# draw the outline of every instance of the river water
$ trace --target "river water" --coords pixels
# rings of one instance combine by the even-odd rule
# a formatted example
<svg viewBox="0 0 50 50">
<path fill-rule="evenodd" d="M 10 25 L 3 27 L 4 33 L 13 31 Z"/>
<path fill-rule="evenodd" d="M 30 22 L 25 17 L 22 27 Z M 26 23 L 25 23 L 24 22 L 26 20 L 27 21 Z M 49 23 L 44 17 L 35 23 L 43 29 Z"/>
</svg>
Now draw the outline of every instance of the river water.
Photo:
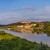
<svg viewBox="0 0 50 50">
<path fill-rule="evenodd" d="M 34 34 L 29 33 L 25 34 L 17 32 L 10 31 L 8 30 L 4 30 L 6 33 L 11 34 L 15 36 L 19 36 L 18 37 L 26 39 L 32 42 L 35 42 L 40 43 L 41 42 L 48 45 L 49 47 L 50 45 L 50 36 L 46 36 L 48 35 L 43 33 L 38 34 L 34 33 Z"/>
</svg>

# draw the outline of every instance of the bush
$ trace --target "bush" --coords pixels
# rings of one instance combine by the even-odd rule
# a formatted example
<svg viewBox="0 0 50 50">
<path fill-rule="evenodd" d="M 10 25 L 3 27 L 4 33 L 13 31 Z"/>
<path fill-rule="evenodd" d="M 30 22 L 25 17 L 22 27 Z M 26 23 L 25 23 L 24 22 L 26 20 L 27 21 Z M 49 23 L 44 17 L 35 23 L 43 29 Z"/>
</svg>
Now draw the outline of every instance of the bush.
<svg viewBox="0 0 50 50">
<path fill-rule="evenodd" d="M 6 33 L 4 31 L 0 31 L 0 35 L 5 35 Z"/>
</svg>

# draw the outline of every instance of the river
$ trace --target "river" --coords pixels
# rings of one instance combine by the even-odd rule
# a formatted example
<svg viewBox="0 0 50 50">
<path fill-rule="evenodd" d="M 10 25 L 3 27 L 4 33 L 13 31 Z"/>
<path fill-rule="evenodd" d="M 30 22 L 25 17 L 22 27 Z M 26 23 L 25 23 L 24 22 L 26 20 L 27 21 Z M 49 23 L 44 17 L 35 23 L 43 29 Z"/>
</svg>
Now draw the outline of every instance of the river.
<svg viewBox="0 0 50 50">
<path fill-rule="evenodd" d="M 37 33 L 32 34 L 30 33 L 24 34 L 17 32 L 10 31 L 8 30 L 4 30 L 6 33 L 11 34 L 15 36 L 19 36 L 18 37 L 26 39 L 32 42 L 35 42 L 40 43 L 41 42 L 48 45 L 49 47 L 50 45 L 50 36 L 46 36 L 48 35 L 43 33 L 39 34 L 35 34 Z"/>
<path fill-rule="evenodd" d="M 46 36 L 48 35 L 44 33 L 37 34 L 37 33 L 32 34 L 30 33 L 22 34 L 24 33 L 15 32 L 8 30 L 3 30 L 2 28 L 2 31 L 4 31 L 9 34 L 11 34 L 15 36 L 19 36 L 18 37 L 26 39 L 32 42 L 35 42 L 40 43 L 41 42 L 48 45 L 49 47 L 50 45 L 50 36 Z M 0 30 L 1 32 L 1 28 Z"/>
</svg>

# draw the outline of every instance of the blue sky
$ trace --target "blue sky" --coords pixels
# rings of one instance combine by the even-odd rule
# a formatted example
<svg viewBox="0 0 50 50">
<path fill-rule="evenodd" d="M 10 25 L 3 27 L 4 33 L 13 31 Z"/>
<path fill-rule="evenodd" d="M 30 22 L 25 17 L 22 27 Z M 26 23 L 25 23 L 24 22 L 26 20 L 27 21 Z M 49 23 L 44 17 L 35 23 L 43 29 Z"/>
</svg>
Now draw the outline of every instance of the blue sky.
<svg viewBox="0 0 50 50">
<path fill-rule="evenodd" d="M 1 12 L 8 11 L 12 11 L 16 9 L 20 9 L 30 7 L 36 7 L 37 8 L 46 6 L 50 6 L 50 0 L 0 0 L 0 10 Z"/>
<path fill-rule="evenodd" d="M 49 20 L 50 22 L 50 0 L 0 0 L 0 24 L 7 24 L 20 21 L 48 21 Z"/>
</svg>

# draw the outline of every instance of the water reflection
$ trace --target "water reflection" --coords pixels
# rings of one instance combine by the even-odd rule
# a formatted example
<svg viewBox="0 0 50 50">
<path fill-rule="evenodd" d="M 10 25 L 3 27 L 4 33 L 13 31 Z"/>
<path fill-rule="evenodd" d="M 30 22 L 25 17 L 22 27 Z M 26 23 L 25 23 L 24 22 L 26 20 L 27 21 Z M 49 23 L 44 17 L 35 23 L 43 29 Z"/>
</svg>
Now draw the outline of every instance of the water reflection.
<svg viewBox="0 0 50 50">
<path fill-rule="evenodd" d="M 48 32 L 35 32 L 31 34 L 37 34 L 35 35 L 40 34 L 47 34 L 45 35 L 50 36 L 50 31 L 46 31 Z"/>
<path fill-rule="evenodd" d="M 26 34 L 18 32 L 8 31 L 10 30 L 3 30 L 7 33 L 9 33 L 15 36 L 17 36 L 28 40 L 32 42 L 35 42 L 40 43 L 41 42 L 50 46 L 50 36 L 47 36 L 47 34 L 43 32 L 39 33 L 35 32 L 36 33 L 26 33 Z"/>
<path fill-rule="evenodd" d="M 26 39 L 32 42 L 35 42 L 40 43 L 41 42 L 50 46 L 50 32 L 49 31 L 47 32 L 37 32 L 31 33 L 27 33 L 15 32 L 8 30 L 4 30 L 6 33 L 11 34 L 15 36 L 19 36 L 18 37 Z M 2 29 L 1 31 L 3 31 Z"/>
</svg>

